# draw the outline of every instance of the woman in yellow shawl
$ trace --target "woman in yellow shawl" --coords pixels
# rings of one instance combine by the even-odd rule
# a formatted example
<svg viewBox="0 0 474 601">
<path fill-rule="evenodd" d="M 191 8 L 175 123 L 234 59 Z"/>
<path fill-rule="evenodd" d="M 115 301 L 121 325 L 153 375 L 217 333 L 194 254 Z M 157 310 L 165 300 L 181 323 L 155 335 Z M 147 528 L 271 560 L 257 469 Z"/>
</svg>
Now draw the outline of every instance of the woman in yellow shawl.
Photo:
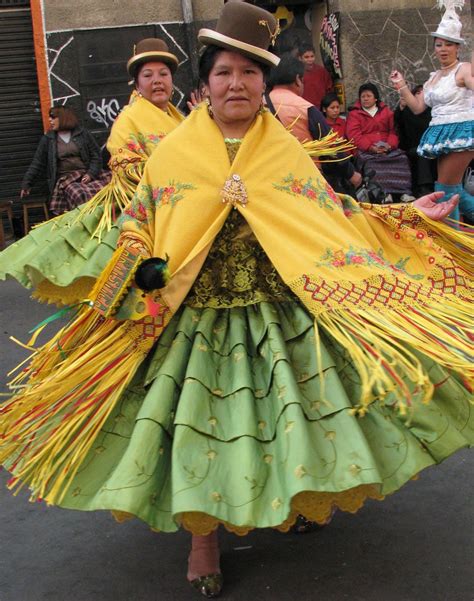
<svg viewBox="0 0 474 601">
<path fill-rule="evenodd" d="M 162 139 L 183 121 L 183 117 L 170 101 L 173 90 L 173 75 L 178 66 L 178 60 L 162 39 L 148 38 L 138 42 L 126 68 L 135 81 L 135 89 L 128 102 L 113 124 L 106 148 L 111 155 L 109 166 L 112 172 L 112 180 L 96 196 L 83 206 L 36 228 L 27 236 L 0 253 L 0 280 L 9 277 L 17 279 L 24 287 L 35 288 L 35 296 L 41 300 L 61 305 L 79 301 L 87 295 L 93 283 L 112 255 L 118 236 L 116 221 L 123 209 L 130 201 L 143 172 L 144 164 Z"/>
<path fill-rule="evenodd" d="M 472 272 L 467 237 L 439 221 L 456 205 L 456 198 L 436 205 L 437 193 L 408 206 L 360 206 L 349 197 L 335 195 L 299 144 L 268 111 L 259 108 L 268 66 L 279 60 L 267 49 L 278 28 L 273 15 L 248 3 L 231 0 L 225 5 L 215 30 L 200 30 L 199 39 L 208 45 L 199 65 L 211 104 L 199 106 L 181 127 L 170 133 L 150 159 L 130 207 L 124 212 L 120 245 L 90 297 L 91 308 L 82 308 L 76 319 L 34 356 L 31 366 L 16 381 L 29 377 L 25 387 L 4 405 L 0 425 L 3 436 L 0 461 L 12 473 L 11 488 L 28 484 L 34 499 L 82 510 L 110 509 L 119 520 L 137 516 L 155 529 L 170 532 L 183 527 L 193 533 L 187 579 L 206 597 L 218 596 L 222 586 L 216 530 L 220 524 L 239 535 L 264 526 L 286 531 L 300 514 L 323 524 L 335 508 L 355 513 L 367 499 L 384 499 L 423 470 L 473 442 L 468 383 L 472 378 L 469 331 Z M 165 259 L 172 277 L 167 281 Z"/>
</svg>

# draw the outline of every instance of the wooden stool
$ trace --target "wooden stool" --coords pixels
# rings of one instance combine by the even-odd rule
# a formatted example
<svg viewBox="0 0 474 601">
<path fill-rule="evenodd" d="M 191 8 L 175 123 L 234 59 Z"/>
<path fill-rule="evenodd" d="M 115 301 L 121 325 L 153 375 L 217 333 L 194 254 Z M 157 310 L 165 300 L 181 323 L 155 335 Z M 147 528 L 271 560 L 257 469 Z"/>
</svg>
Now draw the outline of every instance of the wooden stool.
<svg viewBox="0 0 474 601">
<path fill-rule="evenodd" d="M 13 216 L 12 201 L 8 201 L 4 202 L 0 202 L 0 250 L 5 249 L 5 234 L 3 224 L 3 214 L 6 213 L 12 238 L 14 239 Z"/>
<path fill-rule="evenodd" d="M 48 211 L 47 202 L 45 201 L 27 201 L 23 200 L 23 214 L 24 230 L 25 236 L 29 232 L 30 228 L 29 221 L 29 212 L 28 214 L 29 209 L 33 209 L 42 208 L 44 213 L 45 220 L 49 220 L 49 215 Z"/>
</svg>

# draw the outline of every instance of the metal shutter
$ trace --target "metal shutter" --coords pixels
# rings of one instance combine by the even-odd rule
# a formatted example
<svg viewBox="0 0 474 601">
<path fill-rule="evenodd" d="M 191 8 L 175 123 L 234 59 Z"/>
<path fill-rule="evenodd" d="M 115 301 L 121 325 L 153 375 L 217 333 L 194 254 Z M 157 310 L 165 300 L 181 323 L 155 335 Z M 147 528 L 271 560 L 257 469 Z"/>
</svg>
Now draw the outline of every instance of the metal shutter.
<svg viewBox="0 0 474 601">
<path fill-rule="evenodd" d="M 34 51 L 32 27 L 29 1 L 15 0 L 0 0 L 0 200 L 14 200 L 19 208 L 19 193 L 22 178 L 31 161 L 39 140 L 43 132 Z M 41 186 L 35 186 L 32 192 L 41 193 Z"/>
</svg>

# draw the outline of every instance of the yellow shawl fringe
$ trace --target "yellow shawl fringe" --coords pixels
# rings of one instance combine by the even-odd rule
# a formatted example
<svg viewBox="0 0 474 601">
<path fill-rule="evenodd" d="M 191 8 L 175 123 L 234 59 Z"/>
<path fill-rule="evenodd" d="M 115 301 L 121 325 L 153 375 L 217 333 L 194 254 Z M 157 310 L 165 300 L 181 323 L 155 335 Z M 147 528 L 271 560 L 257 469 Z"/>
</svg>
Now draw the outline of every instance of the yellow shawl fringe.
<svg viewBox="0 0 474 601">
<path fill-rule="evenodd" d="M 375 399 L 386 399 L 405 413 L 412 402 L 429 401 L 434 388 L 418 357 L 419 351 L 472 383 L 472 303 L 473 297 L 472 238 L 426 218 L 411 206 L 362 207 L 348 197 L 335 197 L 299 144 L 268 115 L 258 116 L 231 166 L 220 133 L 205 111 L 197 109 L 186 123 L 163 141 L 146 166 L 143 179 L 125 216 L 123 239 L 141 240 L 154 256 L 170 256 L 171 283 L 154 296 L 162 308 L 156 316 L 139 315 L 137 320 L 119 321 L 101 317 L 89 307 L 81 308 L 76 319 L 33 355 L 30 365 L 11 383 L 20 390 L 3 408 L 0 417 L 1 448 L 0 459 L 13 474 L 12 487 L 28 484 L 33 498 L 42 497 L 52 504 L 61 500 L 99 431 L 134 373 L 185 297 L 215 237 L 233 206 L 242 213 L 283 279 L 315 318 L 316 352 L 320 355 L 320 329 L 324 330 L 346 351 L 361 379 L 361 393 L 353 411 L 362 416 Z M 106 283 L 115 257 L 96 285 L 92 300 Z M 189 139 L 202 140 L 201 153 L 195 153 Z M 322 375 L 324 400 L 331 403 Z M 228 181 L 231 195 L 219 195 Z"/>
</svg>

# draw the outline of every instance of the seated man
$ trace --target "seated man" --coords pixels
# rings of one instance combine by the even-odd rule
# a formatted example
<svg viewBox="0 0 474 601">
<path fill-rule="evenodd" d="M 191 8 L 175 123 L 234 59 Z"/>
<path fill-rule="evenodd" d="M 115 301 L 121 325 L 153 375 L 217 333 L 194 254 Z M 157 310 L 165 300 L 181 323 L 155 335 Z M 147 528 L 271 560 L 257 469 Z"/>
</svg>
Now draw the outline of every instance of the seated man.
<svg viewBox="0 0 474 601">
<path fill-rule="evenodd" d="M 289 55 L 285 55 L 278 66 L 272 70 L 269 83 L 271 90 L 266 96 L 268 107 L 287 128 L 302 142 L 320 139 L 329 133 L 331 129 L 320 111 L 303 97 L 303 82 L 304 66 L 299 60 Z M 342 161 L 322 163 L 320 166 L 324 175 L 333 188 L 339 192 L 347 193 L 352 191 L 351 186 L 355 188 L 361 184 L 362 179 L 360 174 L 354 168 L 349 156 L 338 156 Z"/>
</svg>

